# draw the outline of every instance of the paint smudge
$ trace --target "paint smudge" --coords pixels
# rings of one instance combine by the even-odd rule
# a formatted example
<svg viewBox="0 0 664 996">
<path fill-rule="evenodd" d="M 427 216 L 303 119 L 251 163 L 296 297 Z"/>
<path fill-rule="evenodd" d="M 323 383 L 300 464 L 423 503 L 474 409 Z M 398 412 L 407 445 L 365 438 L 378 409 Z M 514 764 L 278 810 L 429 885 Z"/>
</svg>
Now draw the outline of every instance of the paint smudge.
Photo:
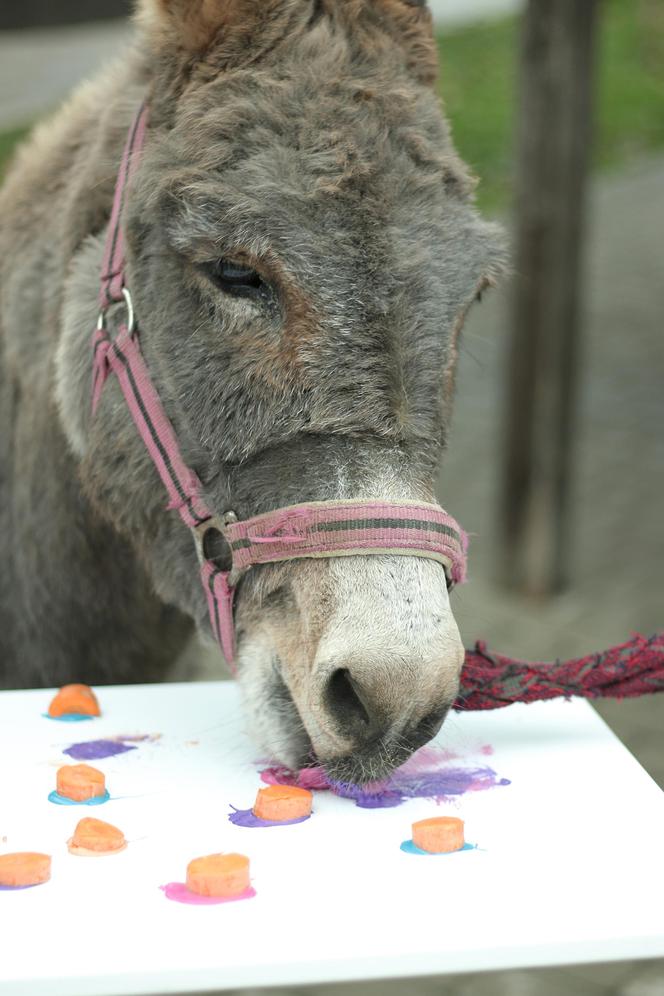
<svg viewBox="0 0 664 996">
<path fill-rule="evenodd" d="M 63 722 L 79 722 L 92 720 L 98 718 L 90 715 L 74 713 L 59 715 L 61 716 L 51 716 L 47 713 L 42 715 L 43 717 L 52 721 Z"/>
<path fill-rule="evenodd" d="M 54 790 L 48 794 L 48 800 L 52 803 L 63 806 L 95 806 L 103 804 L 111 799 L 107 789 L 103 795 L 94 797 L 87 800 L 79 801 L 73 800 L 59 794 L 57 791 Z"/>
<path fill-rule="evenodd" d="M 494 752 L 494 748 L 489 744 L 485 744 L 480 747 L 480 753 L 486 756 L 491 756 Z"/>
<path fill-rule="evenodd" d="M 72 744 L 67 748 L 63 750 L 64 754 L 76 760 L 84 761 L 89 760 L 98 760 L 118 755 L 133 750 L 137 750 L 136 746 L 126 744 L 118 740 L 108 739 L 100 739 Z"/>
<path fill-rule="evenodd" d="M 426 745 L 414 753 L 404 764 L 400 770 L 408 770 L 412 768 L 419 770 L 424 767 L 429 766 L 434 766 L 444 762 L 452 761 L 461 759 L 461 755 L 454 751 L 444 747 Z"/>
<path fill-rule="evenodd" d="M 156 733 L 152 734 L 142 734 L 122 735 L 118 735 L 108 738 L 109 739 L 116 742 L 137 743 L 154 743 L 160 740 L 162 737 L 162 733 Z"/>
<path fill-rule="evenodd" d="M 187 887 L 185 883 L 173 882 L 159 887 L 167 899 L 183 904 L 192 905 L 216 905 L 244 900 L 256 897 L 255 891 L 251 886 L 243 892 L 237 895 L 229 897 L 224 897 L 202 896 L 192 892 Z"/>
<path fill-rule="evenodd" d="M 271 821 L 262 819 L 254 814 L 253 810 L 239 810 L 231 805 L 233 812 L 229 814 L 228 818 L 230 822 L 237 826 L 248 828 L 265 828 L 291 825 L 301 823 L 311 818 L 310 815 L 288 820 L 280 821 Z"/>
<path fill-rule="evenodd" d="M 473 850 L 477 849 L 477 845 L 466 842 L 462 847 L 450 852 L 431 852 L 421 849 L 415 845 L 412 839 L 401 842 L 400 850 L 406 853 L 423 856 L 434 857 L 446 856 L 464 851 Z"/>
<path fill-rule="evenodd" d="M 0 891 L 6 891 L 10 892 L 19 891 L 23 891 L 29 889 L 37 888 L 41 885 L 47 884 L 45 882 L 28 885 L 20 886 L 8 886 L 0 885 Z"/>
<path fill-rule="evenodd" d="M 67 846 L 69 853 L 76 857 L 93 858 L 100 858 L 110 856 L 121 853 L 127 849 L 128 843 L 125 841 L 121 846 L 110 849 L 102 850 L 94 850 L 78 845 L 74 843 L 74 837 L 67 839 Z"/>
<path fill-rule="evenodd" d="M 330 789 L 336 795 L 353 800 L 360 808 L 391 808 L 399 805 L 409 799 L 426 798 L 442 803 L 472 791 L 482 791 L 511 784 L 509 779 L 499 777 L 493 769 L 487 766 L 448 766 L 448 762 L 458 758 L 453 753 L 439 748 L 425 747 L 420 750 L 386 780 L 359 786 L 330 779 L 322 768 L 308 768 L 294 773 L 283 767 L 265 768 L 260 774 L 263 781 L 269 784 L 283 784 L 318 790 Z"/>
<path fill-rule="evenodd" d="M 322 767 L 304 768 L 297 772 L 280 766 L 263 769 L 260 773 L 261 780 L 267 784 L 282 784 L 312 790 L 329 790 L 331 785 Z"/>
</svg>

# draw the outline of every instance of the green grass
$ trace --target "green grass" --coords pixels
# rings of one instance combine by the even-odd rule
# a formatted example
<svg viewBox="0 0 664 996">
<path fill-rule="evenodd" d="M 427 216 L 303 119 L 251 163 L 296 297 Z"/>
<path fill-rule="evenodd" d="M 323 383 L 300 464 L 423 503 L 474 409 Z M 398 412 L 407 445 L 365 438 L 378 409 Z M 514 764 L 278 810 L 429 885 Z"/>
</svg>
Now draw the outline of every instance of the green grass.
<svg viewBox="0 0 664 996">
<path fill-rule="evenodd" d="M 506 208 L 511 198 L 516 83 L 518 56 L 518 23 L 514 18 L 478 25 L 439 36 L 441 72 L 440 89 L 460 153 L 481 179 L 478 194 L 479 207 L 492 213 Z M 598 39 L 595 136 L 593 157 L 596 168 L 620 166 L 636 156 L 664 146 L 664 2 L 660 0 L 604 0 L 600 8 L 600 30 Z M 16 143 L 26 134 L 28 128 L 17 128 L 0 134 L 0 176 Z"/>
<path fill-rule="evenodd" d="M 513 155 L 512 136 L 515 113 L 514 105 L 518 64 L 518 25 L 515 18 L 471 26 L 447 35 L 441 33 L 438 38 L 440 72 L 439 89 L 452 129 L 455 143 L 461 155 L 480 180 L 478 202 L 484 210 L 499 210 L 509 198 Z"/>
<path fill-rule="evenodd" d="M 19 126 L 7 131 L 0 132 L 0 177 L 1 177 L 12 154 L 16 146 L 28 133 L 30 129 L 30 125 Z"/>
<path fill-rule="evenodd" d="M 477 195 L 480 206 L 489 212 L 506 208 L 511 196 L 516 83 L 518 67 L 518 23 L 515 18 L 485 25 L 475 25 L 439 38 L 441 74 L 440 89 L 460 153 L 481 179 Z M 636 156 L 664 146 L 664 3 L 660 0 L 604 0 L 600 8 L 595 100 L 594 165 L 599 168 L 618 166 Z"/>
</svg>

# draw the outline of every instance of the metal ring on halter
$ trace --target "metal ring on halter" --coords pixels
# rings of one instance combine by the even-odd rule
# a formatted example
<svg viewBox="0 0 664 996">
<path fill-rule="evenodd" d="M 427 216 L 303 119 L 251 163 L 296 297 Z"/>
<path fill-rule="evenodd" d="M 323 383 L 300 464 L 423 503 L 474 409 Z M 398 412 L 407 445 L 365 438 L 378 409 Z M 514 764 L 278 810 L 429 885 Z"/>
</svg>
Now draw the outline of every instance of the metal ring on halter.
<svg viewBox="0 0 664 996">
<path fill-rule="evenodd" d="M 193 528 L 192 531 L 199 562 L 202 566 L 206 560 L 210 559 L 208 553 L 205 549 L 205 538 L 208 533 L 214 532 L 220 535 L 228 547 L 227 554 L 230 560 L 229 569 L 232 569 L 232 550 L 224 534 L 224 527 L 237 522 L 238 520 L 236 513 L 232 511 L 228 511 L 220 517 L 213 516 Z"/>
<path fill-rule="evenodd" d="M 127 330 L 130 335 L 135 331 L 135 316 L 131 294 L 127 288 L 123 286 L 122 291 L 127 312 Z M 108 309 L 120 301 L 113 301 L 100 312 L 97 323 L 97 330 L 101 330 L 105 328 L 106 314 Z"/>
</svg>

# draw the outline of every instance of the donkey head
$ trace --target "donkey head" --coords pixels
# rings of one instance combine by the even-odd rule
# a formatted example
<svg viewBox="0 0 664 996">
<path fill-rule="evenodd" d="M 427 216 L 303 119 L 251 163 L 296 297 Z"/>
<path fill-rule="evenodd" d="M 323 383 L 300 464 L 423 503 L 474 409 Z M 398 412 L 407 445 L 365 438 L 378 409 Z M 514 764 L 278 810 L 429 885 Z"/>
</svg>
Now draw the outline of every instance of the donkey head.
<svg viewBox="0 0 664 996">
<path fill-rule="evenodd" d="M 480 220 L 472 204 L 472 184 L 454 149 L 434 90 L 435 52 L 430 13 L 416 0 L 145 0 L 140 11 L 152 126 L 127 206 L 128 278 L 140 324 L 141 345 L 188 462 L 202 479 L 208 507 L 244 518 L 297 502 L 343 498 L 434 501 L 433 482 L 446 437 L 460 327 L 468 307 L 502 267 L 503 248 L 494 228 Z M 436 733 L 456 693 L 463 652 L 441 565 L 422 559 L 386 555 L 298 561 L 254 568 L 243 578 L 237 593 L 238 674 L 248 713 L 262 746 L 293 767 L 319 759 L 334 777 L 361 782 L 381 777 Z M 174 515 L 167 514 L 152 471 L 114 386 L 86 428 L 82 471 L 89 494 L 135 542 L 161 596 L 209 628 L 191 538 Z"/>
</svg>

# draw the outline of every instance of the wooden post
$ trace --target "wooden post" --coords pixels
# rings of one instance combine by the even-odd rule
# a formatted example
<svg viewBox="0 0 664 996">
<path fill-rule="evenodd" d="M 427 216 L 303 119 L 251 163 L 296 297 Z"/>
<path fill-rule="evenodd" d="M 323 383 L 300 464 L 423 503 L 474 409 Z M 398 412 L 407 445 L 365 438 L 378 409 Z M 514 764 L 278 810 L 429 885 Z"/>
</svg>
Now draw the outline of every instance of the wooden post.
<svg viewBox="0 0 664 996">
<path fill-rule="evenodd" d="M 531 595 L 549 595 L 563 586 L 568 548 L 568 500 L 574 444 L 574 399 L 578 364 L 579 300 L 584 209 L 591 134 L 591 102 L 594 30 L 597 18 L 597 0 L 528 0 L 523 23 L 517 168 L 514 282 L 502 462 L 500 533 L 502 545 L 501 580 Z"/>
</svg>

